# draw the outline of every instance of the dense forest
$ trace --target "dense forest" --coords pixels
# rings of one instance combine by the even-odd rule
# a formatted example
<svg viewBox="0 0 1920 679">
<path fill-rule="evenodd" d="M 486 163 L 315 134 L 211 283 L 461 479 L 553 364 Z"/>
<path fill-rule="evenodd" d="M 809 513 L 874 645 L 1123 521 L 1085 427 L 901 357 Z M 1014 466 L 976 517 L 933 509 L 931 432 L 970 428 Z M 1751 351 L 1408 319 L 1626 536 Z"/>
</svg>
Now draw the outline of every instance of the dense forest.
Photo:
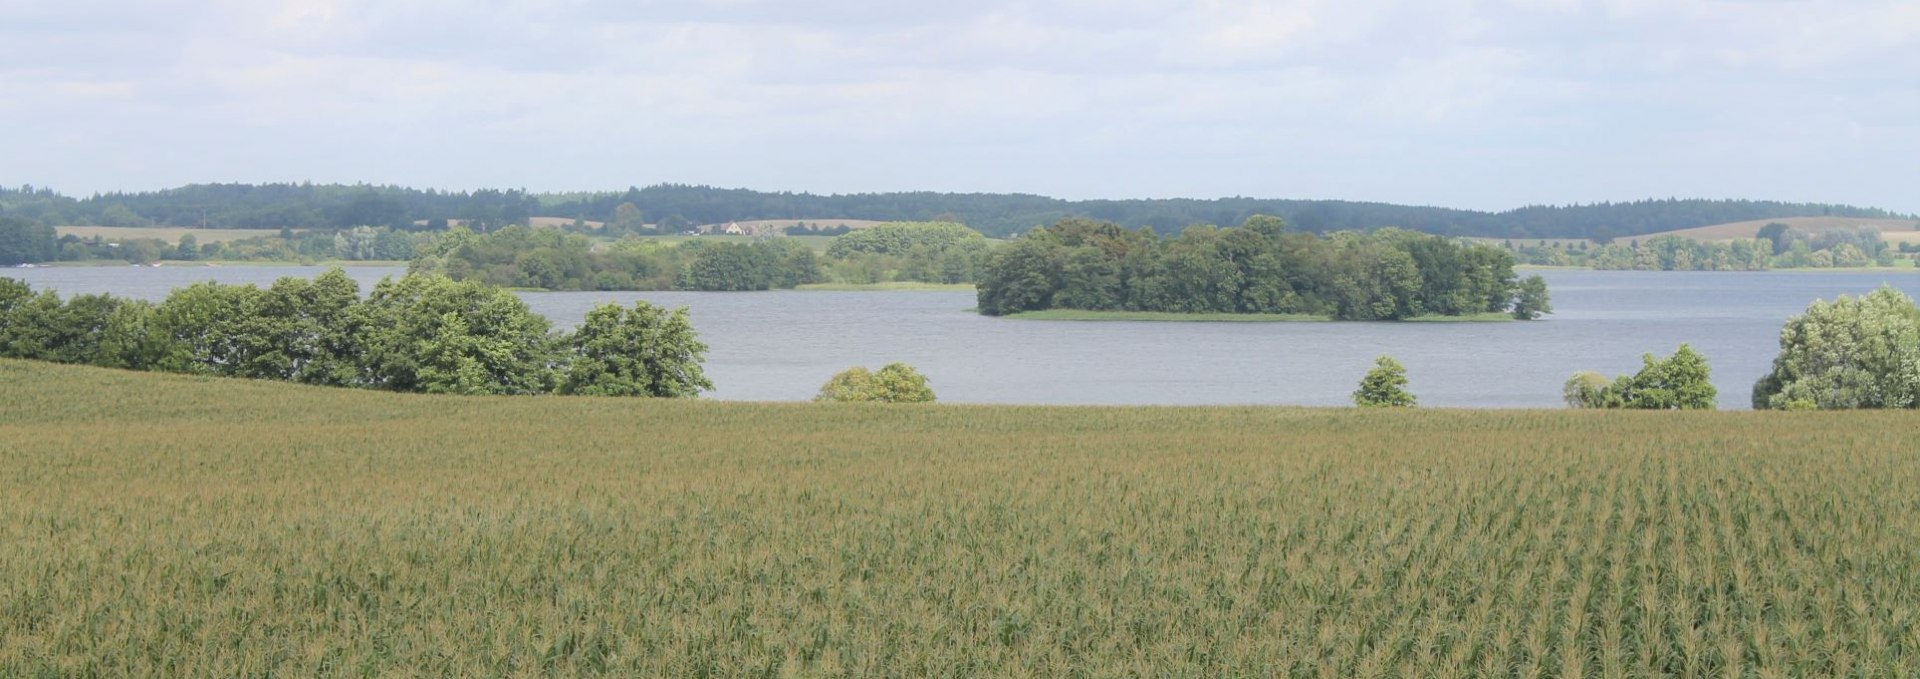
<svg viewBox="0 0 1920 679">
<path fill-rule="evenodd" d="M 513 226 L 481 234 L 460 226 L 429 237 L 415 248 L 410 270 L 502 286 L 554 290 L 655 290 L 740 291 L 788 289 L 804 284 L 828 282 L 858 284 L 895 282 L 972 283 L 987 253 L 987 240 L 978 232 L 956 223 L 902 223 L 885 224 L 836 236 L 822 255 L 800 239 L 779 237 L 740 242 L 698 237 L 673 244 L 659 239 L 628 238 L 607 242 L 563 230 Z"/>
<path fill-rule="evenodd" d="M 1331 200 L 1292 200 L 1237 197 L 1210 199 L 1065 200 L 1035 195 L 919 192 L 828 195 L 664 184 L 622 191 L 537 194 L 519 190 L 440 191 L 376 185 L 298 184 L 198 184 L 153 192 L 110 193 L 75 199 L 41 187 L 0 188 L 0 215 L 26 217 L 46 224 L 203 226 L 217 228 L 339 229 L 360 226 L 434 228 L 461 221 L 481 232 L 542 217 L 624 224 L 649 224 L 673 232 L 688 226 L 760 219 L 861 219 L 883 221 L 958 221 L 994 237 L 1006 237 L 1067 218 L 1095 219 L 1171 235 L 1192 224 L 1234 224 L 1256 214 L 1279 215 L 1296 230 L 1316 233 L 1396 227 L 1442 235 L 1508 238 L 1618 238 L 1734 221 L 1825 215 L 1865 218 L 1908 217 L 1877 209 L 1823 204 L 1733 200 L 1666 199 L 1568 206 L 1532 206 L 1497 212 Z"/>
<path fill-rule="evenodd" d="M 1537 275 L 1522 283 L 1514 275 L 1512 256 L 1502 248 L 1396 229 L 1371 232 L 1338 232 L 1329 237 L 1286 232 L 1282 219 L 1255 215 L 1239 227 L 1193 226 L 1174 238 L 1162 238 L 1149 229 L 1129 230 L 1115 223 L 1067 219 L 990 252 L 979 282 L 978 300 L 981 313 L 996 315 L 1051 309 L 1192 313 L 1311 314 L 1342 320 L 1397 320 L 1429 315 L 1466 316 L 1498 312 L 1529 320 L 1549 310 L 1544 282 Z"/>
</svg>

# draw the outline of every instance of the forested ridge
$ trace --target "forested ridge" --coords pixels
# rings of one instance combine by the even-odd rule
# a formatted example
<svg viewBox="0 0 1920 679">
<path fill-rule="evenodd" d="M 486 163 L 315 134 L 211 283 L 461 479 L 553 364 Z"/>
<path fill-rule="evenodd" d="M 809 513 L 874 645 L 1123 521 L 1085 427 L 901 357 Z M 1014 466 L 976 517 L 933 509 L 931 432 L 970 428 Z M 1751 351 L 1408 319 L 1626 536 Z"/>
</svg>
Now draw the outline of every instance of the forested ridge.
<svg viewBox="0 0 1920 679">
<path fill-rule="evenodd" d="M 1256 214 L 1279 216 L 1295 230 L 1318 233 L 1396 227 L 1440 235 L 1512 238 L 1616 238 L 1737 221 L 1825 215 L 1864 218 L 1910 218 L 1884 210 L 1841 205 L 1742 200 L 1660 199 L 1565 206 L 1529 206 L 1498 212 L 1355 201 L 1247 198 L 1091 200 L 1072 201 L 1029 194 L 907 192 L 822 195 L 666 184 L 608 192 L 533 193 L 522 190 L 447 191 L 396 186 L 280 183 L 276 184 L 198 184 L 152 192 L 106 193 L 77 199 L 43 187 L 0 188 L 0 215 L 24 217 L 48 224 L 202 226 L 217 228 L 282 228 L 335 229 L 362 226 L 412 227 L 441 220 L 464 221 L 481 230 L 527 222 L 531 216 L 617 222 L 623 205 L 665 228 L 761 219 L 860 219 L 884 221 L 958 221 L 993 237 L 1009 236 L 1066 218 L 1090 218 L 1171 235 L 1192 224 L 1237 224 Z"/>
</svg>

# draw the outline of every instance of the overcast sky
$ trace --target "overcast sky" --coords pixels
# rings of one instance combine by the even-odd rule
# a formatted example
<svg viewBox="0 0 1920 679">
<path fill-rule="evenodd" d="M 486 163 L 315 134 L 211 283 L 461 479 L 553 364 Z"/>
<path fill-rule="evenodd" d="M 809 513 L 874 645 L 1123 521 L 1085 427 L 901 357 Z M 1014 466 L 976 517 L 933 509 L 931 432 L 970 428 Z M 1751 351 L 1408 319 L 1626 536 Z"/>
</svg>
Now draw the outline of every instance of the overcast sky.
<svg viewBox="0 0 1920 679">
<path fill-rule="evenodd" d="M 1077 198 L 1250 196 L 1353 199 L 1487 209 L 1670 196 L 1844 202 L 1920 213 L 1920 0 L 1668 0 L 1172 1 L 536 0 L 484 3 L 461 0 L 0 0 L 0 183 L 50 186 L 70 194 L 163 188 L 192 182 L 359 181 L 445 188 L 612 189 L 666 182 L 832 193 L 907 190 L 1023 192 Z"/>
</svg>

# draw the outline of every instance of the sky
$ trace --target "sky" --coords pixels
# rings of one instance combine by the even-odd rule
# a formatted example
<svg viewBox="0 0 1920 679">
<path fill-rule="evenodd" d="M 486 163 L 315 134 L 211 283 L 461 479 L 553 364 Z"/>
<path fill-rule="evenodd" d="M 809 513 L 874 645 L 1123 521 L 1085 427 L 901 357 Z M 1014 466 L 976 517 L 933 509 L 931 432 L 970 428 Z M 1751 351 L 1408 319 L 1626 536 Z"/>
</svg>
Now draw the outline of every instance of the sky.
<svg viewBox="0 0 1920 679">
<path fill-rule="evenodd" d="M 897 0 L 429 0 L 0 0 L 0 184 L 48 186 L 73 196 L 206 182 L 361 182 L 453 189 L 606 190 L 668 182 L 835 194 L 911 190 L 1035 193 L 1072 199 L 1235 196 L 1348 199 L 1480 209 L 1673 197 L 1738 198 L 1845 203 L 1920 213 L 1920 0 L 1421 0 L 1417 1 Z"/>
</svg>

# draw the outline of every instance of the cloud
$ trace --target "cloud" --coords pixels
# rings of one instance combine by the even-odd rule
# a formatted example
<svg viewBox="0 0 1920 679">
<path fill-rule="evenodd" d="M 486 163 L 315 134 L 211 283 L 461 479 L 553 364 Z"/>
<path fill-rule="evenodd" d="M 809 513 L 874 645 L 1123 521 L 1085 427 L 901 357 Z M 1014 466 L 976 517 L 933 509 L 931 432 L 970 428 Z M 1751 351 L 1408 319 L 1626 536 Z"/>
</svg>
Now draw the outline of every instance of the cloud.
<svg viewBox="0 0 1920 679">
<path fill-rule="evenodd" d="M 1839 2 L 1696 0 L 1435 0 L 1430 2 L 986 0 L 978 3 L 731 0 L 525 0 L 477 5 L 443 0 L 212 1 L 30 3 L 0 25 L 0 118 L 15 154 L 0 181 L 50 184 L 72 191 L 161 187 L 190 181 L 299 179 L 569 189 L 680 181 L 805 190 L 1012 190 L 1082 196 L 1237 194 L 1340 197 L 1480 207 L 1677 195 L 1833 200 L 1920 211 L 1905 183 L 1919 155 L 1920 8 L 1902 0 Z"/>
</svg>

